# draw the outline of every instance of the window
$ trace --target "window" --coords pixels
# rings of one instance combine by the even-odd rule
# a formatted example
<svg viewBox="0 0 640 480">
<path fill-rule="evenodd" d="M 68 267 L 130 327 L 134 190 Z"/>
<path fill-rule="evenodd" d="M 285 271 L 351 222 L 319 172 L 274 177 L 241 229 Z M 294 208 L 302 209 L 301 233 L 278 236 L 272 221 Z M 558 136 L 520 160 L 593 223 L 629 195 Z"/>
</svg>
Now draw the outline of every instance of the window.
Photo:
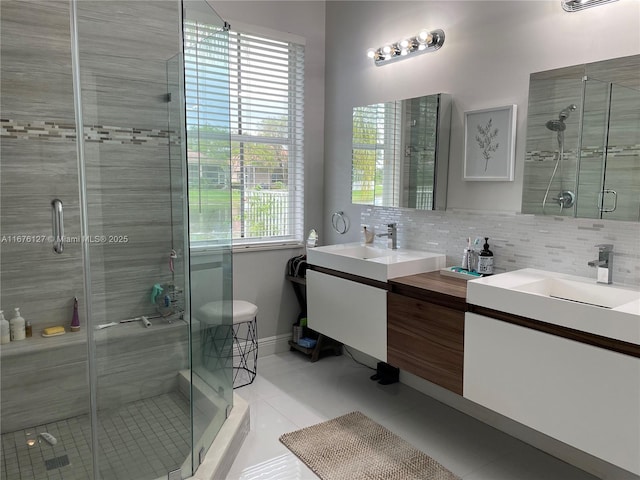
<svg viewBox="0 0 640 480">
<path fill-rule="evenodd" d="M 303 234 L 303 111 L 304 45 L 237 31 L 229 31 L 227 55 L 228 63 L 218 59 L 223 42 L 217 42 L 208 27 L 193 24 L 185 32 L 185 60 L 187 103 L 187 131 L 189 155 L 189 198 L 191 237 L 192 246 L 205 245 L 227 238 L 231 222 L 233 245 L 300 242 Z M 229 103 L 225 102 L 227 84 L 230 92 Z M 229 217 L 229 192 L 232 205 Z M 231 145 L 226 141 L 230 130 Z M 225 69 L 228 64 L 228 77 Z"/>
</svg>

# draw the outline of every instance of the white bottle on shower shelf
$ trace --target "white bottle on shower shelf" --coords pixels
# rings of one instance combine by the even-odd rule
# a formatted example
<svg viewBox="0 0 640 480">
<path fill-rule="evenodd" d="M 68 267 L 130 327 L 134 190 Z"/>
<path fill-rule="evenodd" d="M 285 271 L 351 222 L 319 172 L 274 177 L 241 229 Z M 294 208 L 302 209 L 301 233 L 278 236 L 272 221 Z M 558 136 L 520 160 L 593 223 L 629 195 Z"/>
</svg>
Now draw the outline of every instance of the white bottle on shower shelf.
<svg viewBox="0 0 640 480">
<path fill-rule="evenodd" d="M 12 341 L 24 340 L 26 336 L 25 333 L 25 320 L 20 314 L 19 308 L 15 308 L 15 316 L 11 319 L 10 324 L 10 335 Z"/>
<path fill-rule="evenodd" d="M 6 344 L 10 342 L 10 324 L 5 318 L 1 309 L 0 312 L 0 344 Z"/>
</svg>

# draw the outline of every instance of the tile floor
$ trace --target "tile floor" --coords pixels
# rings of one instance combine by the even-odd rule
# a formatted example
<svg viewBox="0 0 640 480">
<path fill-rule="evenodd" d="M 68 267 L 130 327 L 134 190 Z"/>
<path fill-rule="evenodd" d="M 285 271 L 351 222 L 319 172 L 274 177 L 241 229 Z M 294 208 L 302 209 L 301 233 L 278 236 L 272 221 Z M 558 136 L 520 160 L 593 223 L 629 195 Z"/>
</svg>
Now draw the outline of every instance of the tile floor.
<svg viewBox="0 0 640 480">
<path fill-rule="evenodd" d="M 98 418 L 100 428 L 98 436 L 102 452 L 99 457 L 101 480 L 109 480 L 167 478 L 167 472 L 181 466 L 190 450 L 191 439 L 189 401 L 178 391 L 162 395 L 130 403 L 116 409 L 100 412 Z M 92 478 L 91 432 L 89 415 L 81 415 L 76 417 L 2 435 L 2 457 L 0 476 L 1 480 L 87 480 Z M 57 443 L 54 447 L 38 439 L 38 433 L 47 431 L 57 438 Z M 47 469 L 46 461 L 65 457 L 67 461 L 58 464 L 59 468 Z M 27 446 L 27 434 L 36 440 L 32 447 Z"/>
<path fill-rule="evenodd" d="M 315 480 L 316 476 L 277 440 L 281 434 L 311 425 L 356 410 L 360 411 L 430 455 L 450 470 L 465 480 L 596 480 L 593 476 L 430 398 L 403 384 L 382 386 L 370 380 L 371 370 L 352 361 L 348 356 L 326 357 L 315 363 L 309 362 L 308 358 L 298 352 L 288 352 L 259 358 L 258 375 L 253 384 L 240 388 L 235 391 L 250 403 L 251 415 L 251 430 L 230 470 L 227 480 L 281 480 L 290 479 Z"/>
</svg>

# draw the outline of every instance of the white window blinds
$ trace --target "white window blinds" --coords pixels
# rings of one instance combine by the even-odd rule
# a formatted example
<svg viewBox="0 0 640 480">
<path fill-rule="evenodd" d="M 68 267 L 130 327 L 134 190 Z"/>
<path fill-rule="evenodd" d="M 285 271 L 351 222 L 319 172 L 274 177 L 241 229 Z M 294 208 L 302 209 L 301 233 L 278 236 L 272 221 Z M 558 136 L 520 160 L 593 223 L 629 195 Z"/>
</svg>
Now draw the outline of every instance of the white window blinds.
<svg viewBox="0 0 640 480">
<path fill-rule="evenodd" d="M 235 187 L 240 194 L 234 202 L 234 217 L 239 218 L 233 229 L 234 243 L 263 241 L 302 240 L 303 218 L 303 149 L 304 47 L 295 43 L 279 41 L 246 33 L 234 32 L 230 36 L 230 49 L 232 172 L 236 172 Z"/>
<path fill-rule="evenodd" d="M 278 40 L 245 32 L 230 31 L 228 47 L 228 71 L 230 116 L 229 121 L 231 166 L 218 171 L 215 162 L 204 162 L 200 157 L 200 167 L 190 167 L 198 175 L 200 204 L 212 201 L 215 189 L 228 194 L 230 188 L 232 201 L 231 216 L 233 245 L 247 244 L 300 242 L 303 236 L 303 180 L 304 45 Z M 212 81 L 204 88 L 202 78 L 197 89 L 191 89 L 201 98 L 220 98 L 224 93 L 224 82 Z M 209 141 L 222 141 L 222 136 L 212 129 Z M 202 64 L 203 55 L 199 53 L 191 59 L 193 63 Z M 197 237 L 200 241 L 214 238 L 204 231 Z M 199 230 L 207 230 L 212 226 L 205 221 Z M 190 213 L 198 207 L 190 200 Z M 196 184 L 190 180 L 191 189 Z M 203 169 L 205 163 L 211 165 Z"/>
</svg>

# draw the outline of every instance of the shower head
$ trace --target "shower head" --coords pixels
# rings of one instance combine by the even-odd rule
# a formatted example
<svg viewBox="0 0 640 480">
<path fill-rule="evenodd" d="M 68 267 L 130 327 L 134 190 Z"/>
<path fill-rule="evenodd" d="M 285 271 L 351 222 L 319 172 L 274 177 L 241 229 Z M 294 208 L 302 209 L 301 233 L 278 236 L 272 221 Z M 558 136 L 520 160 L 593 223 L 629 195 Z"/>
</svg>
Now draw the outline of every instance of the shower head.
<svg viewBox="0 0 640 480">
<path fill-rule="evenodd" d="M 559 112 L 558 120 L 554 119 L 546 122 L 546 126 L 549 130 L 559 132 L 563 132 L 566 128 L 564 121 L 569 117 L 571 112 L 576 110 L 577 106 L 575 104 L 571 104 Z"/>
<path fill-rule="evenodd" d="M 555 120 L 550 120 L 545 124 L 548 129 L 552 131 L 559 132 L 563 132 L 566 128 L 566 127 L 565 123 L 561 120 L 557 120 L 553 119 Z"/>
<path fill-rule="evenodd" d="M 576 110 L 577 106 L 574 104 L 570 104 L 559 113 L 559 120 L 563 121 L 569 117 L 571 112 Z"/>
</svg>

